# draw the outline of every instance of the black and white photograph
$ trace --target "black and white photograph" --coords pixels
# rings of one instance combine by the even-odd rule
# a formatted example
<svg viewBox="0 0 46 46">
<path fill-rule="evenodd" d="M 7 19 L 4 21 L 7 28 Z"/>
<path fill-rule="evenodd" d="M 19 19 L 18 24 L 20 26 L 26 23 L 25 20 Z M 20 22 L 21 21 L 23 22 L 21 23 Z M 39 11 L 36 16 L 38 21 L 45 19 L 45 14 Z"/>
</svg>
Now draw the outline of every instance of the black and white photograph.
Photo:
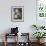
<svg viewBox="0 0 46 46">
<path fill-rule="evenodd" d="M 22 6 L 12 6 L 11 11 L 11 20 L 15 22 L 23 22 L 24 20 L 24 7 Z"/>
</svg>

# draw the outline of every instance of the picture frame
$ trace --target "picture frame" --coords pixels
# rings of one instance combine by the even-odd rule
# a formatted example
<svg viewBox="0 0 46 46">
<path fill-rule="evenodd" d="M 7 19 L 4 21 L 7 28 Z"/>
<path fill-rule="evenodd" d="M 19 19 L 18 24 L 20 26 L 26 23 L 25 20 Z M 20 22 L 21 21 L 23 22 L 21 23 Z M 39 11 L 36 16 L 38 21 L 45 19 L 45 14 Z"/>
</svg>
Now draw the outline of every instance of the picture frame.
<svg viewBox="0 0 46 46">
<path fill-rule="evenodd" d="M 39 25 L 46 25 L 45 22 L 46 24 L 46 3 L 45 5 L 46 1 L 46 0 L 37 0 L 36 3 L 36 24 Z"/>
<path fill-rule="evenodd" d="M 46 3 L 45 5 L 46 1 L 42 0 L 37 0 L 36 2 L 37 4 L 36 5 L 37 15 L 38 19 L 41 19 L 46 18 Z"/>
<path fill-rule="evenodd" d="M 11 9 L 11 21 L 14 22 L 24 22 L 24 6 L 12 6 Z"/>
</svg>

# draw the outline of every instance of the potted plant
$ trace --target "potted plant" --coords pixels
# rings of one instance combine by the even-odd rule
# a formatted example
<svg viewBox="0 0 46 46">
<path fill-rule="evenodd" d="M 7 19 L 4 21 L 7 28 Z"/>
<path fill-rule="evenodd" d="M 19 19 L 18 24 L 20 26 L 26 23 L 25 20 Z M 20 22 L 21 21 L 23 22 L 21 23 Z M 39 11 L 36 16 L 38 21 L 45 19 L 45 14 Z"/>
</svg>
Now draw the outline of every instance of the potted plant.
<svg viewBox="0 0 46 46">
<path fill-rule="evenodd" d="M 35 32 L 33 35 L 36 37 L 38 42 L 40 43 L 40 41 L 42 38 L 46 38 L 43 36 L 46 36 L 45 34 L 46 34 L 45 32 Z"/>
</svg>

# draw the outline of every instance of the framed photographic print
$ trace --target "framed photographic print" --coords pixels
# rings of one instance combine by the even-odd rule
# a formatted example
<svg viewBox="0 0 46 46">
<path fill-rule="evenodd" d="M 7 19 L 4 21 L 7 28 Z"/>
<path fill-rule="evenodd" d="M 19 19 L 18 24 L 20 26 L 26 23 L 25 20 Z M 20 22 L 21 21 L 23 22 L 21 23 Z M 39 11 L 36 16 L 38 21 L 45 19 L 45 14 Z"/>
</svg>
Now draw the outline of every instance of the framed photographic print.
<svg viewBox="0 0 46 46">
<path fill-rule="evenodd" d="M 45 22 L 46 24 L 46 0 L 37 0 L 36 4 L 37 2 L 36 7 L 36 11 L 37 9 L 36 16 L 36 21 L 37 25 L 46 25 Z"/>
<path fill-rule="evenodd" d="M 23 22 L 24 20 L 24 6 L 12 6 L 11 9 L 11 21 L 16 22 Z"/>
<path fill-rule="evenodd" d="M 46 18 L 46 0 L 37 0 L 37 16 L 40 18 Z"/>
</svg>

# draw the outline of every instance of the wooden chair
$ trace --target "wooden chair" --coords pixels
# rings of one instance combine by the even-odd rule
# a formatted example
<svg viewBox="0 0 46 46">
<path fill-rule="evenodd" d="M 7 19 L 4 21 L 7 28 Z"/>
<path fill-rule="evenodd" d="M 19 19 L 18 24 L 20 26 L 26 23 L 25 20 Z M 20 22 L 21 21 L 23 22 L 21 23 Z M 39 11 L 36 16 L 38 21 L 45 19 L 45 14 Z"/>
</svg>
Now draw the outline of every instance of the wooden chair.
<svg viewBox="0 0 46 46">
<path fill-rule="evenodd" d="M 9 37 L 12 36 L 17 36 L 17 41 L 16 42 L 17 44 L 14 46 L 18 46 L 18 34 L 19 33 L 15 34 L 5 33 L 5 46 L 7 46 L 8 42 L 7 41 L 8 36 L 7 38 L 8 35 Z M 16 39 L 16 38 L 15 37 L 15 39 Z"/>
<path fill-rule="evenodd" d="M 22 37 L 26 36 L 26 40 L 27 39 L 25 43 L 25 41 L 21 43 L 24 44 L 26 45 L 24 46 L 30 46 L 29 37 L 29 33 L 21 33 L 21 37 Z M 24 38 L 23 37 L 23 39 L 24 39 Z"/>
</svg>

